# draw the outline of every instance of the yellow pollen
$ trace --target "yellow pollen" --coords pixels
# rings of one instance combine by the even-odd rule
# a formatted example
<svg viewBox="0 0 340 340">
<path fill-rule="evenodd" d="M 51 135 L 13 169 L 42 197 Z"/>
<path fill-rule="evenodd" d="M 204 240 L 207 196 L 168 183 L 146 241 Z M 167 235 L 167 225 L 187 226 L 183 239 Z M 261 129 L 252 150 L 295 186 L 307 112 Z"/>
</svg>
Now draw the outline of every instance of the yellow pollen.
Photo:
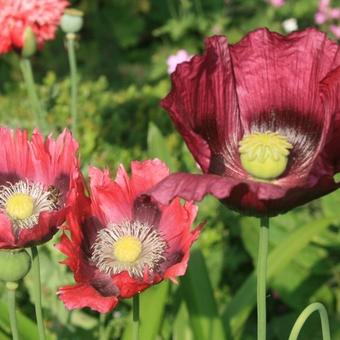
<svg viewBox="0 0 340 340">
<path fill-rule="evenodd" d="M 256 132 L 248 135 L 245 135 L 239 144 L 240 159 L 243 167 L 249 174 L 255 178 L 263 180 L 270 180 L 278 178 L 285 170 L 287 166 L 289 153 L 293 146 L 288 142 L 287 138 L 276 132 L 267 131 L 263 133 Z"/>
<path fill-rule="evenodd" d="M 32 197 L 26 194 L 15 194 L 8 198 L 5 208 L 6 212 L 11 218 L 20 220 L 28 218 L 33 215 L 33 210 L 34 206 Z"/>
<path fill-rule="evenodd" d="M 114 247 L 113 251 L 116 259 L 121 262 L 131 263 L 136 261 L 139 257 L 142 251 L 142 245 L 141 241 L 137 238 L 132 236 L 123 236 L 123 237 L 116 241 L 113 247 Z"/>
</svg>

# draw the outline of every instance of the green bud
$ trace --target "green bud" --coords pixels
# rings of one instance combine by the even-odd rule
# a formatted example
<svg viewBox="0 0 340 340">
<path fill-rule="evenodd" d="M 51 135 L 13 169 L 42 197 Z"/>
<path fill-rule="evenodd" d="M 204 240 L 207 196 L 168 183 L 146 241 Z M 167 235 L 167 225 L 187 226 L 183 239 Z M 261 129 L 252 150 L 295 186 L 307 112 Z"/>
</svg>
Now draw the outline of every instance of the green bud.
<svg viewBox="0 0 340 340">
<path fill-rule="evenodd" d="M 21 54 L 24 58 L 28 58 L 35 54 L 35 53 L 37 49 L 37 43 L 35 34 L 32 29 L 32 28 L 28 26 L 25 30 L 23 36 L 23 47 L 21 53 Z"/>
<path fill-rule="evenodd" d="M 24 248 L 19 250 L 0 250 L 0 280 L 7 282 L 14 282 L 19 280 L 23 278 L 27 274 L 30 269 L 31 265 L 31 257 Z"/>
<path fill-rule="evenodd" d="M 83 12 L 80 11 L 75 9 L 66 9 L 61 19 L 60 25 L 62 29 L 65 33 L 76 33 L 80 31 L 83 25 Z"/>
</svg>

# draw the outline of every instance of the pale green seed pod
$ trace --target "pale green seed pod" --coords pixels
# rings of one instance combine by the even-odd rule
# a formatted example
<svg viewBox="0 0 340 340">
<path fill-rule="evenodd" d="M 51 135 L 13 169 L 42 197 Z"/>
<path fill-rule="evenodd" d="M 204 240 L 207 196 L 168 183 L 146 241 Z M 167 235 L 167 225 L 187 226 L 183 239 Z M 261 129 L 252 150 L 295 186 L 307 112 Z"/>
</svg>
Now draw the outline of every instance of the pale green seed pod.
<svg viewBox="0 0 340 340">
<path fill-rule="evenodd" d="M 62 29 L 65 33 L 76 33 L 80 31 L 83 25 L 83 12 L 75 9 L 66 9 L 61 19 L 60 25 Z"/>
<path fill-rule="evenodd" d="M 14 282 L 19 280 L 26 276 L 30 269 L 31 265 L 31 257 L 24 248 L 19 250 L 0 250 L 0 280 L 7 282 Z"/>
</svg>

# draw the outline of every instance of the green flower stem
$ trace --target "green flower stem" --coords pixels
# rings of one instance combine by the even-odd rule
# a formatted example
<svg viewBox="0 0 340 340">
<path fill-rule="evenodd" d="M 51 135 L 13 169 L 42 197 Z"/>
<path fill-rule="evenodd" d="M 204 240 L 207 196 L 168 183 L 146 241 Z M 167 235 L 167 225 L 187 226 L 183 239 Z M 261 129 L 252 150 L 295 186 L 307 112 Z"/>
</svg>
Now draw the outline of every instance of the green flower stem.
<svg viewBox="0 0 340 340">
<path fill-rule="evenodd" d="M 133 311 L 133 340 L 139 340 L 139 331 L 140 311 L 140 307 L 139 294 L 135 294 L 137 295 L 133 296 L 133 303 L 132 307 Z"/>
<path fill-rule="evenodd" d="M 257 323 L 257 327 L 258 340 L 266 340 L 266 287 L 267 265 L 268 250 L 269 236 L 269 217 L 262 217 L 260 223 L 259 246 L 258 252 L 257 273 L 257 315 L 258 319 Z"/>
<path fill-rule="evenodd" d="M 78 82 L 77 75 L 77 69 L 75 49 L 75 41 L 76 35 L 72 33 L 68 33 L 66 36 L 66 42 L 68 54 L 69 63 L 70 67 L 71 92 L 71 98 L 70 105 L 72 121 L 72 132 L 75 138 L 77 138 L 77 132 L 78 134 L 77 127 L 77 86 Z"/>
<path fill-rule="evenodd" d="M 20 62 L 20 66 L 26 86 L 32 109 L 34 113 L 35 117 L 35 124 L 41 131 L 45 132 L 46 123 L 45 120 L 45 113 L 43 108 L 40 102 L 38 97 L 34 80 L 32 68 L 31 64 L 30 59 L 26 58 L 22 58 Z"/>
<path fill-rule="evenodd" d="M 313 312 L 318 311 L 320 315 L 321 320 L 322 332 L 323 340 L 331 340 L 329 322 L 327 312 L 324 306 L 320 303 L 316 302 L 317 303 L 313 303 L 306 307 L 303 311 L 299 316 L 294 325 L 288 340 L 297 340 L 300 332 L 305 322 Z"/>
<path fill-rule="evenodd" d="M 106 338 L 105 326 L 106 314 L 104 313 L 100 313 L 99 316 L 99 340 L 105 340 Z"/>
<path fill-rule="evenodd" d="M 39 339 L 41 340 L 45 340 L 45 331 L 43 323 L 42 309 L 41 304 L 41 291 L 40 268 L 40 264 L 39 259 L 38 250 L 36 246 L 31 247 L 32 255 L 32 266 L 33 282 L 34 296 L 35 308 L 37 323 L 39 334 Z"/>
<path fill-rule="evenodd" d="M 19 340 L 19 336 L 18 332 L 16 316 L 15 297 L 15 293 L 18 286 L 19 285 L 15 282 L 7 282 L 6 284 L 7 292 L 8 306 L 10 322 L 12 337 L 13 340 Z"/>
</svg>

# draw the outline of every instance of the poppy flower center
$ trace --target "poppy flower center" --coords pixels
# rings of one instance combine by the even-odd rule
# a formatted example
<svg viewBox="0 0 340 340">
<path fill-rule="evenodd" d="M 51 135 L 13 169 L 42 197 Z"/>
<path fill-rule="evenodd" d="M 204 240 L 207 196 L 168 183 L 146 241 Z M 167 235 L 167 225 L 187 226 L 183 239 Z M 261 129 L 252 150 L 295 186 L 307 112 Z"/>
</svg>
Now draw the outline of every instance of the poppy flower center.
<svg viewBox="0 0 340 340">
<path fill-rule="evenodd" d="M 8 198 L 10 199 L 7 200 L 5 209 L 7 214 L 12 218 L 15 219 L 23 219 L 27 218 L 31 216 L 33 211 L 33 198 L 30 196 L 26 194 L 15 194 L 12 196 Z"/>
<path fill-rule="evenodd" d="M 286 137 L 276 132 L 267 131 L 263 133 L 255 132 L 251 134 L 245 135 L 239 143 L 240 160 L 243 167 L 250 175 L 257 179 L 264 180 L 270 180 L 278 178 L 285 170 L 287 166 L 289 153 L 293 146 L 288 141 Z"/>
<path fill-rule="evenodd" d="M 13 184 L 9 182 L 5 185 L 0 186 L 0 211 L 6 214 L 11 221 L 14 228 L 24 228 L 28 229 L 34 227 L 38 222 L 40 213 L 45 211 L 48 212 L 58 209 L 59 195 L 55 187 L 53 190 L 47 189 L 41 183 L 29 183 L 31 182 L 21 180 Z"/>
<path fill-rule="evenodd" d="M 137 221 L 126 221 L 119 224 L 110 224 L 98 232 L 96 239 L 92 247 L 93 252 L 91 258 L 95 266 L 101 271 L 110 275 L 118 274 L 126 270 L 132 277 L 142 278 L 146 269 L 150 272 L 156 272 L 159 268 L 160 263 L 165 260 L 165 252 L 167 247 L 167 243 L 157 229 L 153 226 Z"/>
<path fill-rule="evenodd" d="M 113 247 L 114 249 L 114 255 L 117 259 L 119 261 L 124 262 L 131 263 L 136 261 L 140 255 L 142 251 L 142 245 L 141 241 L 137 238 L 132 236 L 125 236 L 118 240 L 117 240 Z"/>
</svg>

